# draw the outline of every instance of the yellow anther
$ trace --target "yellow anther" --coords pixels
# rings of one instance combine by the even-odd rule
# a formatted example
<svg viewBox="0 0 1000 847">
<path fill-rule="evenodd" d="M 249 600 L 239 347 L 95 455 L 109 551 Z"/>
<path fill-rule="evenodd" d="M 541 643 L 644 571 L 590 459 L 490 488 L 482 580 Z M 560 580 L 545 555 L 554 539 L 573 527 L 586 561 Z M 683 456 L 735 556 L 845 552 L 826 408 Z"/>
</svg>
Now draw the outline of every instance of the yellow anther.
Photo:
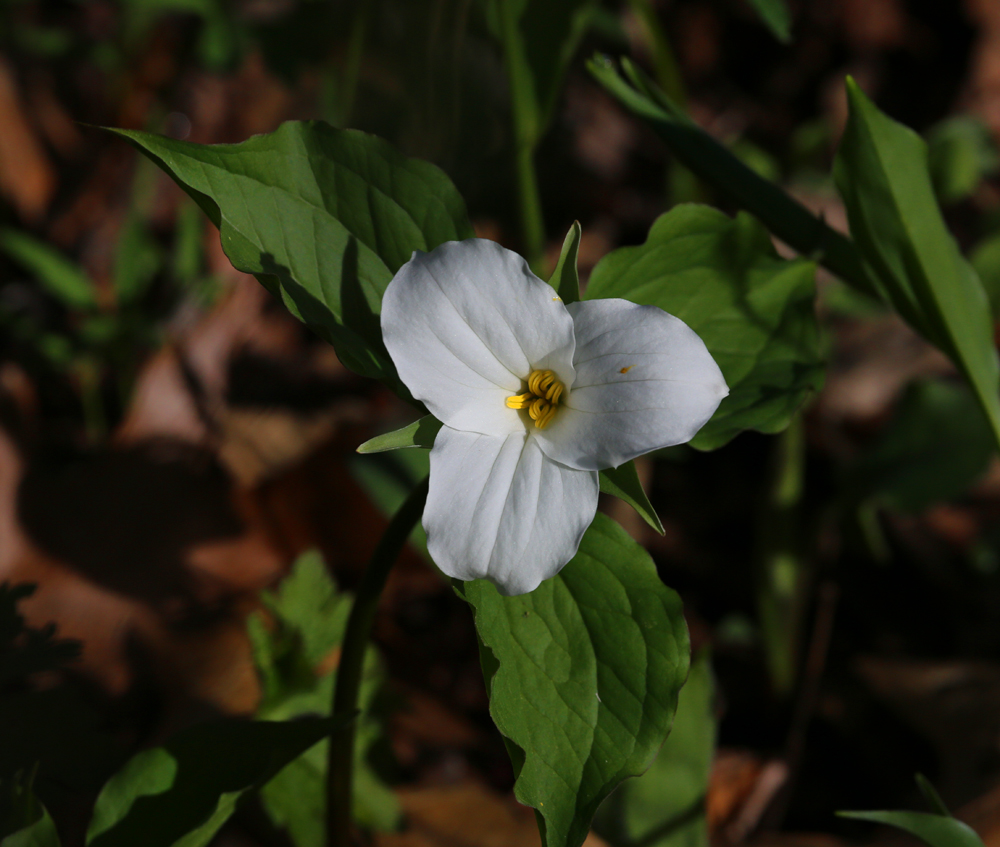
<svg viewBox="0 0 1000 847">
<path fill-rule="evenodd" d="M 511 396 L 506 399 L 506 407 L 519 410 L 528 408 L 528 407 L 534 398 L 534 394 L 526 393 L 524 394 Z"/>
<path fill-rule="evenodd" d="M 625 374 L 629 372 L 634 366 L 635 365 L 630 365 L 626 367 L 624 367 L 620 370 L 620 374 Z"/>
<path fill-rule="evenodd" d="M 552 420 L 556 413 L 558 404 L 564 392 L 564 387 L 552 370 L 532 370 L 527 380 L 528 392 L 508 397 L 505 402 L 507 407 L 518 410 L 526 410 L 537 428 L 544 429 Z"/>
</svg>

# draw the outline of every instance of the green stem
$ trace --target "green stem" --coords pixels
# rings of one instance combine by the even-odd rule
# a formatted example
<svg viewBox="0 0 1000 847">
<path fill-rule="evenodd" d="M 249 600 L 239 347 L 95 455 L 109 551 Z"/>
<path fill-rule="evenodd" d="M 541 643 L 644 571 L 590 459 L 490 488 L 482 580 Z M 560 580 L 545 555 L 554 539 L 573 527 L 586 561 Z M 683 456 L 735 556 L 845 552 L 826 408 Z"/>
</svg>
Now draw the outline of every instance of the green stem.
<svg viewBox="0 0 1000 847">
<path fill-rule="evenodd" d="M 428 483 L 425 479 L 409 495 L 392 519 L 381 539 L 361 580 L 346 627 L 334 689 L 332 717 L 345 719 L 331 735 L 328 753 L 326 842 L 329 847 L 350 847 L 352 830 L 353 769 L 359 692 L 365 653 L 369 641 L 376 608 L 390 570 L 422 513 L 428 490 Z"/>
<path fill-rule="evenodd" d="M 775 691 L 784 697 L 792 690 L 797 670 L 799 634 L 802 618 L 806 570 L 800 547 L 800 505 L 804 486 L 805 452 L 804 428 L 801 415 L 796 415 L 786 430 L 775 439 L 770 487 L 763 504 L 758 530 L 758 545 L 757 606 L 767 664 Z"/>
<path fill-rule="evenodd" d="M 344 127 L 349 125 L 354 106 L 360 74 L 360 67 L 363 54 L 368 18 L 367 8 L 369 4 L 363 2 L 358 8 L 353 19 L 349 38 L 347 55 L 340 87 L 339 120 L 339 126 Z"/>
<path fill-rule="evenodd" d="M 544 220 L 534 160 L 534 151 L 540 132 L 538 121 L 539 108 L 526 60 L 523 55 L 524 45 L 518 29 L 512 0 L 495 0 L 510 92 L 511 108 L 522 235 L 526 257 L 532 270 L 544 279 L 547 275 L 544 266 L 544 251 L 545 241 Z"/>
</svg>

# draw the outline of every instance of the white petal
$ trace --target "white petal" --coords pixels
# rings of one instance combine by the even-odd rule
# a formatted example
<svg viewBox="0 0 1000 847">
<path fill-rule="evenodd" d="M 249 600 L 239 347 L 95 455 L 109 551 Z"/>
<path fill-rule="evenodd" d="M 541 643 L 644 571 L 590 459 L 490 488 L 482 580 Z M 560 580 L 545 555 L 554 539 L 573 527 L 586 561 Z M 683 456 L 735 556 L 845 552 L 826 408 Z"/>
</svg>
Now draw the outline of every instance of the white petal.
<svg viewBox="0 0 1000 847">
<path fill-rule="evenodd" d="M 710 418 L 728 391 L 723 375 L 700 337 L 679 319 L 653 306 L 640 306 L 618 298 L 574 303 L 568 307 L 576 328 L 575 381 L 564 404 L 551 425 L 535 436 L 548 456 L 571 467 L 589 470 L 616 467 L 642 453 L 689 441 Z"/>
<path fill-rule="evenodd" d="M 415 252 L 390 283 L 383 297 L 381 321 L 385 344 L 404 384 L 439 420 L 456 429 L 500 436 L 525 429 L 519 413 L 504 406 L 506 398 L 519 392 L 531 368 L 553 368 L 565 384 L 573 383 L 574 322 L 552 288 L 533 275 L 523 258 L 489 240 L 473 239 L 461 242 L 447 242 L 429 253 Z"/>
<path fill-rule="evenodd" d="M 520 433 L 497 437 L 457 431 L 446 426 L 439 431 L 430 458 L 430 487 L 423 518 L 431 556 L 445 574 L 464 580 L 488 578 L 505 596 L 530 592 L 543 580 L 554 575 L 575 555 L 584 532 L 595 517 L 599 488 L 597 472 L 575 470 L 556 463 L 544 455 L 533 437 Z"/>
</svg>

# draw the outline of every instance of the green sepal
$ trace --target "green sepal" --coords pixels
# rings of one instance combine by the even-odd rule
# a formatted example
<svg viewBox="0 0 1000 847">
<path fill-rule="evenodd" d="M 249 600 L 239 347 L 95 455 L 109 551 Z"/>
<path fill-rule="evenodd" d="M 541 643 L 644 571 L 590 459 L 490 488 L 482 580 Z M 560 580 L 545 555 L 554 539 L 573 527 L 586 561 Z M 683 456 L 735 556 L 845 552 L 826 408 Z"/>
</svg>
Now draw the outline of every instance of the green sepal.
<svg viewBox="0 0 1000 847">
<path fill-rule="evenodd" d="M 664 531 L 661 521 L 643 489 L 633 460 L 617 467 L 600 471 L 600 491 L 617 497 L 630 505 L 643 519 L 646 523 L 662 536 Z"/>
<path fill-rule="evenodd" d="M 397 430 L 377 436 L 363 443 L 356 448 L 356 452 L 362 454 L 377 453 L 404 448 L 416 447 L 429 448 L 433 447 L 436 435 L 441 428 L 443 424 L 431 415 L 427 415 L 410 424 Z"/>
<path fill-rule="evenodd" d="M 549 283 L 556 291 L 563 303 L 568 304 L 578 301 L 580 296 L 579 278 L 577 264 L 582 231 L 579 221 L 574 221 L 565 238 L 558 262 L 549 279 Z"/>
</svg>

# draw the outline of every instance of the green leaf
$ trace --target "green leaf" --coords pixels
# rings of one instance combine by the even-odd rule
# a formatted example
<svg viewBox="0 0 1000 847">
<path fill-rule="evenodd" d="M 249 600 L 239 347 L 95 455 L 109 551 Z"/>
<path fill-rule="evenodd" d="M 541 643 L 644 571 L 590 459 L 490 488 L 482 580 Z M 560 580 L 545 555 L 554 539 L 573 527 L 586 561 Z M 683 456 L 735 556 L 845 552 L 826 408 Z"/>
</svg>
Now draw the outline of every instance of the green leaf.
<svg viewBox="0 0 1000 847">
<path fill-rule="evenodd" d="M 15 261 L 33 274 L 38 282 L 50 293 L 68 307 L 82 309 L 94 309 L 97 304 L 94 287 L 81 268 L 67 259 L 58 251 L 47 244 L 19 231 L 11 229 L 1 229 L 0 234 L 0 248 Z"/>
<path fill-rule="evenodd" d="M 841 811 L 836 814 L 842 817 L 868 821 L 893 826 L 910 833 L 932 847 L 983 847 L 983 842 L 969 826 L 954 818 L 929 813 L 890 811 Z"/>
<path fill-rule="evenodd" d="M 650 526 L 661 535 L 665 533 L 660 520 L 642 487 L 634 462 L 630 461 L 617 468 L 606 469 L 600 472 L 600 488 L 601 492 L 615 496 L 629 504 L 646 522 Z"/>
<path fill-rule="evenodd" d="M 135 131 L 113 130 L 152 159 L 195 199 L 220 230 L 223 248 L 236 269 L 254 274 L 272 292 L 280 295 L 289 310 L 335 346 L 343 362 L 364 375 L 391 381 L 405 395 L 381 339 L 379 318 L 382 295 L 394 273 L 418 250 L 427 251 L 448 240 L 466 239 L 473 235 L 462 198 L 444 173 L 428 162 L 406 158 L 380 138 L 351 130 L 337 130 L 320 122 L 288 122 L 274 132 L 233 145 L 200 145 Z"/>
<path fill-rule="evenodd" d="M 783 43 L 788 43 L 791 38 L 791 16 L 786 0 L 748 0 L 761 19 L 777 40 Z"/>
<path fill-rule="evenodd" d="M 992 434 L 967 386 L 939 381 L 919 381 L 908 386 L 884 432 L 850 467 L 844 480 L 845 498 L 855 504 L 871 498 L 879 504 L 905 512 L 918 512 L 938 502 L 961 495 L 986 472 L 994 447 Z"/>
<path fill-rule="evenodd" d="M 579 279 L 577 267 L 579 248 L 582 235 L 582 229 L 579 222 L 575 221 L 568 231 L 563 244 L 559 259 L 555 268 L 549 279 L 549 283 L 556 291 L 562 301 L 567 304 L 580 300 Z"/>
<path fill-rule="evenodd" d="M 376 453 L 410 447 L 418 447 L 429 448 L 433 447 L 434 439 L 443 424 L 431 415 L 427 415 L 402 428 L 377 436 L 361 444 L 355 451 L 361 454 Z"/>
<path fill-rule="evenodd" d="M 846 206 L 852 235 L 882 294 L 911 325 L 949 356 L 970 383 L 1000 445 L 1000 374 L 987 299 L 973 268 L 961 255 L 944 222 L 936 201 L 928 170 L 926 145 L 913 131 L 882 114 L 852 80 L 848 79 L 849 119 L 835 160 L 835 179 Z"/>
<path fill-rule="evenodd" d="M 709 422 L 690 443 L 700 449 L 716 449 L 747 428 L 771 434 L 783 429 L 810 392 L 820 389 L 823 378 L 819 331 L 814 310 L 814 264 L 804 260 L 788 261 L 779 259 L 764 229 L 745 212 L 732 219 L 713 208 L 684 204 L 657 218 L 644 245 L 617 249 L 600 260 L 591 275 L 585 298 L 621 297 L 637 303 L 657 306 L 685 321 L 704 341 L 725 376 L 730 392 Z"/>
<path fill-rule="evenodd" d="M 246 791 L 260 786 L 279 770 L 333 731 L 334 721 L 323 718 L 307 718 L 295 721 L 278 722 L 227 720 L 205 723 L 181 732 L 161 747 L 139 753 L 107 783 L 97 799 L 86 842 L 94 847 L 133 847 L 138 844 L 150 847 L 205 847 L 234 810 L 237 801 Z"/>
<path fill-rule="evenodd" d="M 578 554 L 562 571 L 529 594 L 504 598 L 487 580 L 455 584 L 457 592 L 472 605 L 490 697 L 491 716 L 508 741 L 516 775 L 515 794 L 520 802 L 535 808 L 545 847 L 578 847 L 586 837 L 592 817 L 600 803 L 623 779 L 645 772 L 669 732 L 679 692 L 688 671 L 689 643 L 679 597 L 661 583 L 651 558 L 614 521 L 599 513 L 583 538 Z"/>
<path fill-rule="evenodd" d="M 674 724 L 671 733 L 651 767 L 639 778 L 625 781 L 601 807 L 596 822 L 598 831 L 612 843 L 632 844 L 640 842 L 651 847 L 708 847 L 708 836 L 705 803 L 716 738 L 716 723 L 714 711 L 714 687 L 708 653 L 703 651 L 693 661 L 688 679 L 680 693 Z"/>
<path fill-rule="evenodd" d="M 588 69 L 597 81 L 624 106 L 650 125 L 675 157 L 703 181 L 721 192 L 739 207 L 752 213 L 775 235 L 802 255 L 813 258 L 846 282 L 864 293 L 873 294 L 877 291 L 868 277 L 855 247 L 849 239 L 832 229 L 779 187 L 761 177 L 731 152 L 694 123 L 689 116 L 650 81 L 641 70 L 625 58 L 620 61 L 630 80 L 623 78 L 608 58 L 598 55 L 588 63 Z"/>
</svg>

